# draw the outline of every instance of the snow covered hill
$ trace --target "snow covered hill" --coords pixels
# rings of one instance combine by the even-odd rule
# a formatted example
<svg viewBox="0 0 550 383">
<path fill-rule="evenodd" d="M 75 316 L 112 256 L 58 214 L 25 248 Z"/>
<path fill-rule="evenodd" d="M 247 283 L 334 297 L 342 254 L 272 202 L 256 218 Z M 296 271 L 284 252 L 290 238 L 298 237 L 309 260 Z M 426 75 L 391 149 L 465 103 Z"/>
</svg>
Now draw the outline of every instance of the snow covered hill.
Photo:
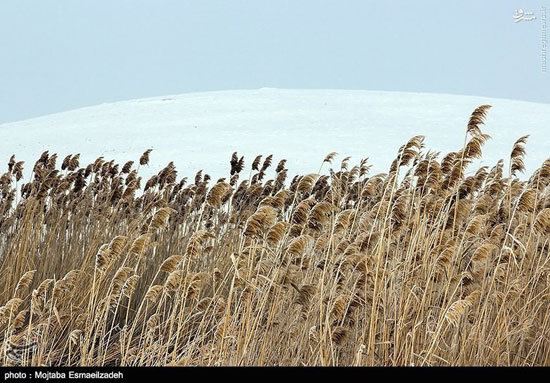
<svg viewBox="0 0 550 383">
<path fill-rule="evenodd" d="M 463 144 L 465 127 L 471 112 L 481 104 L 492 104 L 484 131 L 493 137 L 485 147 L 482 164 L 493 165 L 500 157 L 506 160 L 517 137 L 530 133 L 526 162 L 528 174 L 536 169 L 550 154 L 550 105 L 500 99 L 453 95 L 371 91 L 258 89 L 185 94 L 104 104 L 17 122 L 0 125 L 0 162 L 6 163 L 13 153 L 17 160 L 26 160 L 27 170 L 44 150 L 58 153 L 60 160 L 67 154 L 81 153 L 81 167 L 101 156 L 123 163 L 128 160 L 137 160 L 146 149 L 152 148 L 151 162 L 144 176 L 157 171 L 173 160 L 180 175 L 192 177 L 200 168 L 215 178 L 228 175 L 230 155 L 236 151 L 245 157 L 247 168 L 257 154 L 274 154 L 273 164 L 285 157 L 290 174 L 317 172 L 325 155 L 334 150 L 340 154 L 335 163 L 347 156 L 352 156 L 351 165 L 368 156 L 374 173 L 385 172 L 400 146 L 414 135 L 426 135 L 426 148 L 444 152 L 457 150 Z M 6 165 L 1 165 L 0 171 L 5 171 Z"/>
</svg>

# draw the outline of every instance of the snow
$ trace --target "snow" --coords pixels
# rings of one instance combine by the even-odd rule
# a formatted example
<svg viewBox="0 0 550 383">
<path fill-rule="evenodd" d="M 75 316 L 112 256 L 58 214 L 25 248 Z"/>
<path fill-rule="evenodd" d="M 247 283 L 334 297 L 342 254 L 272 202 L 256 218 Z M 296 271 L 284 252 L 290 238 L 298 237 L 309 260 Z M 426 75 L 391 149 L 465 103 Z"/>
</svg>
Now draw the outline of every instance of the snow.
<svg viewBox="0 0 550 383">
<path fill-rule="evenodd" d="M 550 154 L 550 105 L 493 98 L 439 94 L 348 90 L 292 90 L 264 88 L 256 90 L 241 90 L 194 93 L 125 101 L 88 107 L 27 120 L 0 125 L 0 163 L 15 154 L 17 160 L 25 160 L 27 171 L 44 150 L 59 154 L 59 162 L 68 154 L 81 153 L 81 167 L 101 156 L 123 163 L 129 160 L 137 160 L 146 149 L 153 148 L 150 165 L 142 172 L 145 177 L 157 172 L 169 162 L 174 161 L 180 177 L 192 177 L 201 168 L 215 179 L 228 175 L 230 155 L 236 151 L 245 157 L 247 171 L 256 154 L 274 155 L 273 165 L 285 157 L 290 175 L 317 172 L 325 155 L 334 151 L 340 153 L 333 166 L 346 156 L 352 156 L 351 165 L 369 156 L 373 174 L 387 170 L 399 147 L 415 135 L 425 135 L 426 148 L 445 153 L 459 149 L 463 143 L 466 124 L 472 111 L 479 105 L 492 104 L 484 131 L 493 137 L 485 146 L 482 164 L 493 166 L 500 157 L 507 161 L 514 141 L 522 135 L 530 134 L 526 156 L 527 175 L 539 167 Z"/>
</svg>

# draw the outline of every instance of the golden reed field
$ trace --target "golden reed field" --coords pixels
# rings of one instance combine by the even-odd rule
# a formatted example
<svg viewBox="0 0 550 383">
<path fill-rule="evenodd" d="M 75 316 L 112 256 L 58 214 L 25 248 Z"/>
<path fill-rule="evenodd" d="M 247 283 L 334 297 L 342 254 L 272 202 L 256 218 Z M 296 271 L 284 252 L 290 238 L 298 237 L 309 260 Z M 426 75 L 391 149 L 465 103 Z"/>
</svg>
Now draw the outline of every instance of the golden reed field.
<svg viewBox="0 0 550 383">
<path fill-rule="evenodd" d="M 284 160 L 272 164 L 272 156 L 259 156 L 248 165 L 235 152 L 226 178 L 215 180 L 200 172 L 190 179 L 180 179 L 172 162 L 150 180 L 141 179 L 139 171 L 149 163 L 150 149 L 135 163 L 118 164 L 100 157 L 92 164 L 81 164 L 77 154 L 62 159 L 46 151 L 32 167 L 32 176 L 23 179 L 23 162 L 14 156 L 0 174 L 0 356 L 2 365 L 46 366 L 273 365 L 319 366 L 324 365 L 430 366 L 437 365 L 550 365 L 550 159 L 532 174 L 521 176 L 527 136 L 520 137 L 495 167 L 467 168 L 482 155 L 483 145 L 490 137 L 481 130 L 490 105 L 483 105 L 473 111 L 458 150 L 444 155 L 424 149 L 422 136 L 413 137 L 399 149 L 387 174 L 370 174 L 367 159 L 352 166 L 348 157 L 336 164 L 336 153 L 328 154 L 317 173 L 288 178 Z M 268 168 L 274 179 L 267 179 Z"/>
</svg>

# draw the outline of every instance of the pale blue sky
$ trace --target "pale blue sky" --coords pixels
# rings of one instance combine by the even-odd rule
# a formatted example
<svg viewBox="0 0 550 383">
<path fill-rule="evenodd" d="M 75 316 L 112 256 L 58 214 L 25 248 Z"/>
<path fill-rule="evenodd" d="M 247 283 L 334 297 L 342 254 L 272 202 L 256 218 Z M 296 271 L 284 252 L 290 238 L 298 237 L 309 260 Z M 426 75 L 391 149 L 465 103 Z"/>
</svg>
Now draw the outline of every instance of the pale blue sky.
<svg viewBox="0 0 550 383">
<path fill-rule="evenodd" d="M 199 91 L 269 87 L 288 88 L 330 88 L 454 93 L 526 100 L 550 103 L 550 74 L 541 72 L 541 7 L 544 2 L 550 9 L 550 1 L 474 0 L 449 1 L 433 0 L 398 1 L 334 0 L 197 0 L 193 1 L 139 0 L 1 0 L 0 5 L 0 122 L 13 121 L 105 102 Z M 513 22 L 514 11 L 519 8 L 534 12 L 537 17 L 534 21 Z"/>
</svg>

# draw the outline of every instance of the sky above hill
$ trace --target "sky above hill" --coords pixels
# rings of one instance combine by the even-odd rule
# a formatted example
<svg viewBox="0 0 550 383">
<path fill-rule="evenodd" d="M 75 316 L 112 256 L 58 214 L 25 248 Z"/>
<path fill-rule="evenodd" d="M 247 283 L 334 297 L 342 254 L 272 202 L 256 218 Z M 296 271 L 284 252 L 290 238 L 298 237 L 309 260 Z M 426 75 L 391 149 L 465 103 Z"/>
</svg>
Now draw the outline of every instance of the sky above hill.
<svg viewBox="0 0 550 383">
<path fill-rule="evenodd" d="M 3 53 L 0 62 L 0 122 L 14 121 L 105 102 L 188 92 L 269 87 L 280 88 L 362 89 L 463 94 L 550 103 L 550 80 L 543 68 L 546 61 L 544 0 L 468 0 L 448 2 L 432 0 L 401 1 L 331 0 L 217 0 L 186 1 L 88 0 L 3 0 L 0 4 L 0 43 Z"/>
</svg>

